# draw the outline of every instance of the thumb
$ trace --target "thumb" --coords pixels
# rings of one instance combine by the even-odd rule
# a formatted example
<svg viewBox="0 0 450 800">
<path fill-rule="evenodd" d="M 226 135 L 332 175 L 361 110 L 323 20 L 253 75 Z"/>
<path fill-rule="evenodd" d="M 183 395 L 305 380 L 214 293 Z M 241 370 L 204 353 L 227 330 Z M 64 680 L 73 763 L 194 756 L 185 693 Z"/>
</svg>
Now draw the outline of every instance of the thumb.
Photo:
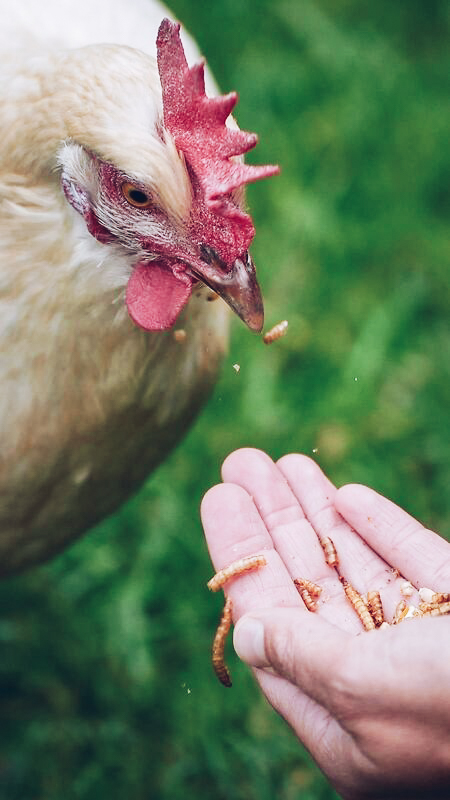
<svg viewBox="0 0 450 800">
<path fill-rule="evenodd" d="M 343 654 L 347 652 L 347 646 L 352 638 L 349 634 L 330 624 L 318 615 L 297 607 L 295 608 L 279 608 L 250 613 L 241 617 L 235 627 L 233 641 L 237 655 L 250 666 L 262 668 L 271 668 L 319 702 L 323 702 L 328 693 L 326 689 L 330 676 L 342 660 Z"/>
</svg>

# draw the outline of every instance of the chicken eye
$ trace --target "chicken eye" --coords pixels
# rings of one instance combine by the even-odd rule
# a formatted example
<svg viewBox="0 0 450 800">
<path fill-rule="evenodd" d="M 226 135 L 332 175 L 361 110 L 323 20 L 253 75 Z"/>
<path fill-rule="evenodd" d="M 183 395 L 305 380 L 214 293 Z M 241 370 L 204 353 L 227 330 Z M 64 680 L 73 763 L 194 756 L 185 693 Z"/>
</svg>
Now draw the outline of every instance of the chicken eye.
<svg viewBox="0 0 450 800">
<path fill-rule="evenodd" d="M 150 196 L 131 183 L 126 182 L 121 185 L 122 194 L 128 203 L 135 207 L 144 209 L 150 207 L 152 204 L 152 200 Z"/>
</svg>

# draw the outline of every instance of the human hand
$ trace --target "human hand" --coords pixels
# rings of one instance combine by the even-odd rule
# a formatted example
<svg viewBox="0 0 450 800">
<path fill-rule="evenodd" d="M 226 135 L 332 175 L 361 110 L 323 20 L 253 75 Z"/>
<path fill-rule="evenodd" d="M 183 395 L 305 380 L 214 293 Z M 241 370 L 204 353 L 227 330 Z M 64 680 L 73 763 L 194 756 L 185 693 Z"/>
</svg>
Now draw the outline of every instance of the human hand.
<svg viewBox="0 0 450 800">
<path fill-rule="evenodd" d="M 351 485 L 336 489 L 311 459 L 300 455 L 283 456 L 276 464 L 263 452 L 244 448 L 231 454 L 223 464 L 223 483 L 210 489 L 202 502 L 202 519 L 213 563 L 217 570 L 244 556 L 263 553 L 269 563 L 258 572 L 243 575 L 225 587 L 233 602 L 235 648 L 239 656 L 254 668 L 255 677 L 270 703 L 282 715 L 345 800 L 440 797 L 450 797 L 450 617 L 412 619 L 389 629 L 363 633 L 361 623 L 347 600 L 336 571 L 326 565 L 318 537 L 331 536 L 339 555 L 341 572 L 360 593 L 380 589 L 386 619 L 391 619 L 401 596 L 399 586 L 407 578 L 417 588 L 426 586 L 438 591 L 450 590 L 450 545 L 389 501 L 365 486 Z M 307 611 L 292 581 L 296 578 L 307 578 L 324 587 L 316 614 Z M 395 577 L 394 565 L 404 578 Z"/>
</svg>

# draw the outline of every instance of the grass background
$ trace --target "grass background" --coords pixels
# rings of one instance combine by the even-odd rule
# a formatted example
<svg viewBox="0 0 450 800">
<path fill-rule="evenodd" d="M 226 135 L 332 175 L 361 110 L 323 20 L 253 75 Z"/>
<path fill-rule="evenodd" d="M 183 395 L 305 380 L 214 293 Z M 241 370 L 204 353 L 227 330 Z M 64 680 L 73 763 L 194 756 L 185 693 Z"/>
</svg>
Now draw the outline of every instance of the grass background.
<svg viewBox="0 0 450 800">
<path fill-rule="evenodd" d="M 281 163 L 282 176 L 248 189 L 257 232 L 253 251 L 265 297 L 268 326 L 285 317 L 290 321 L 289 336 L 267 349 L 236 320 L 229 354 L 213 398 L 186 439 L 131 503 L 52 563 L 0 585 L 0 797 L 4 800 L 178 799 L 221 800 L 330 800 L 336 796 L 286 727 L 259 696 L 247 670 L 229 653 L 235 686 L 228 692 L 214 680 L 208 654 L 222 599 L 204 590 L 211 571 L 197 511 L 204 491 L 219 479 L 220 462 L 232 448 L 245 445 L 262 447 L 274 457 L 293 450 L 313 454 L 335 482 L 364 481 L 399 503 L 430 526 L 449 536 L 449 416 L 448 240 L 445 224 L 448 207 L 448 63 L 445 53 L 447 3 L 440 0 L 379 0 L 376 4 L 350 0 L 218 0 L 207 5 L 193 0 L 174 0 L 171 6 L 197 39 L 224 92 L 237 88 L 241 97 L 236 115 L 241 127 L 259 132 L 262 141 L 250 161 Z"/>
</svg>

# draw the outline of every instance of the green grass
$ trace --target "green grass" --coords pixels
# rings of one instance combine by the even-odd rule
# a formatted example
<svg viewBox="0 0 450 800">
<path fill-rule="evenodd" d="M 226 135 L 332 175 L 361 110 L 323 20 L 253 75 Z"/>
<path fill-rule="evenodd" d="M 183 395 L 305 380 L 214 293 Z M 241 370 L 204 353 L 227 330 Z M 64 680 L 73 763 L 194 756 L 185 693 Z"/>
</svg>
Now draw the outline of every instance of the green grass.
<svg viewBox="0 0 450 800">
<path fill-rule="evenodd" d="M 448 242 L 444 225 L 448 209 L 447 110 L 444 1 L 362 4 L 359 0 L 222 0 L 209 4 L 177 0 L 171 5 L 198 40 L 223 90 L 241 92 L 236 115 L 241 126 L 262 136 L 253 162 L 280 162 L 283 175 L 248 189 L 257 232 L 253 251 L 265 297 L 267 324 L 289 318 L 289 336 L 267 349 L 236 320 L 229 355 L 211 402 L 183 443 L 132 502 L 54 562 L 0 585 L 0 682 L 2 718 L 0 729 L 0 800 L 149 800 L 210 800 L 330 800 L 336 796 L 283 723 L 259 695 L 246 668 L 229 652 L 234 689 L 222 690 L 211 671 L 208 652 L 222 601 L 204 589 L 211 571 L 197 511 L 204 491 L 219 479 L 220 463 L 231 449 L 245 445 L 262 447 L 275 457 L 296 449 L 313 455 L 336 483 L 366 482 L 448 537 L 450 533 L 449 414 Z"/>
</svg>

